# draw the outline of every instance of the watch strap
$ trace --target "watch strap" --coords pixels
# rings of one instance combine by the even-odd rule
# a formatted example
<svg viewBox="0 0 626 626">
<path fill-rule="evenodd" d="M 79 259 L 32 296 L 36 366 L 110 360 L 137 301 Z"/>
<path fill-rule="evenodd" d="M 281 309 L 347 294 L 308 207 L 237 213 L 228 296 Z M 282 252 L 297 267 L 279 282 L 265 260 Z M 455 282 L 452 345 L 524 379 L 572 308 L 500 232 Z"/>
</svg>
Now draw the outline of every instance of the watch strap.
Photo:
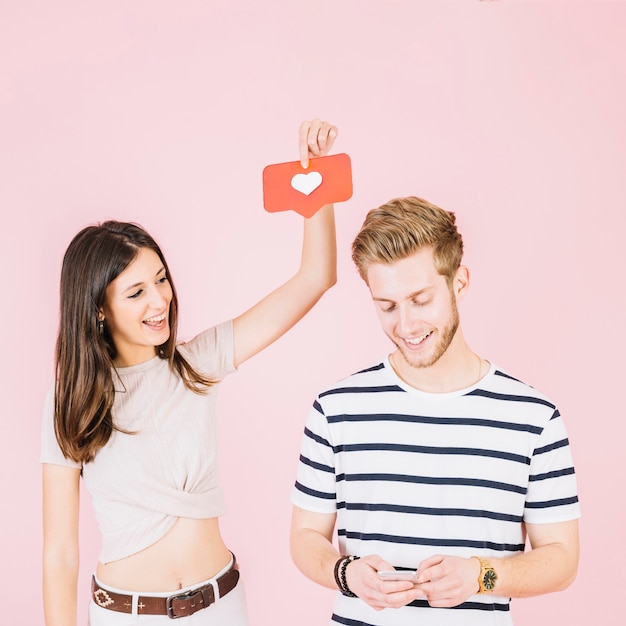
<svg viewBox="0 0 626 626">
<path fill-rule="evenodd" d="M 476 556 L 471 557 L 479 561 L 481 567 L 478 579 L 479 589 L 478 593 L 490 593 L 494 591 L 497 579 L 498 578 L 495 570 L 488 559 Z"/>
</svg>

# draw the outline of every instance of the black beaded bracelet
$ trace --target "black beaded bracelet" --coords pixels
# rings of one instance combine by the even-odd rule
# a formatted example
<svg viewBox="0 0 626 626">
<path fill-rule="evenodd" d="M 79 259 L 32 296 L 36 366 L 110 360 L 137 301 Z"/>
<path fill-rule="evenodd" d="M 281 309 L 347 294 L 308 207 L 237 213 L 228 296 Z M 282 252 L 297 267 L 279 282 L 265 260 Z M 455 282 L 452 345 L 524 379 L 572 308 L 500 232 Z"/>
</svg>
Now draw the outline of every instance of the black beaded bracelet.
<svg viewBox="0 0 626 626">
<path fill-rule="evenodd" d="M 351 562 L 360 558 L 359 556 L 350 555 L 343 558 L 340 565 L 339 570 L 340 589 L 343 594 L 348 597 L 357 597 L 356 594 L 351 591 L 347 583 L 346 576 L 346 571 L 347 567 Z"/>
<path fill-rule="evenodd" d="M 334 567 L 334 576 L 337 587 L 340 590 L 342 590 L 341 582 L 339 576 L 339 569 L 340 565 L 342 562 L 346 557 L 345 556 L 341 556 L 337 561 Z"/>
</svg>

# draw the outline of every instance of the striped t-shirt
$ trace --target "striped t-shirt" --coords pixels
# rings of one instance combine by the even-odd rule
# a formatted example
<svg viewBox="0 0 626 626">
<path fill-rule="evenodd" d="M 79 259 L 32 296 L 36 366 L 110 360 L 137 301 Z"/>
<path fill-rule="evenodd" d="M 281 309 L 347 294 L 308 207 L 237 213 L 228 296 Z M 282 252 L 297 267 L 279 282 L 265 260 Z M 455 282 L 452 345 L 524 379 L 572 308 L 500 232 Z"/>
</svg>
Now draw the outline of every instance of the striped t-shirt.
<svg viewBox="0 0 626 626">
<path fill-rule="evenodd" d="M 423 559 L 436 554 L 505 557 L 524 551 L 525 539 L 523 523 L 556 523 L 578 518 L 580 514 L 575 476 L 566 431 L 558 409 L 545 396 L 492 365 L 487 375 L 472 387 L 449 393 L 425 393 L 402 382 L 387 360 L 351 376 L 318 395 L 307 420 L 292 502 L 302 509 L 324 513 L 336 513 L 340 553 L 363 556 L 376 553 L 398 568 L 415 568 Z M 411 624 L 479 626 L 512 624 L 508 598 L 490 594 L 475 595 L 455 609 L 431 608 L 422 598 L 404 608 L 375 611 L 360 600 L 336 595 L 332 624 L 398 626 Z"/>
</svg>

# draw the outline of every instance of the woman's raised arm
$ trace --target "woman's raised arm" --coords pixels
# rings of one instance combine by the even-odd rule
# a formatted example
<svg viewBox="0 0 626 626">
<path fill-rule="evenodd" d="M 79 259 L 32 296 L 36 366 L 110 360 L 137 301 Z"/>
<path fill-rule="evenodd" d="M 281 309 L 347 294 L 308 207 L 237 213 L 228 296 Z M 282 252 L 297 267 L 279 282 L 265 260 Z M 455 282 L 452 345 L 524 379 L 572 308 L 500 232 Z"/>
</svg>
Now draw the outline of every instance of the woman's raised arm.
<svg viewBox="0 0 626 626">
<path fill-rule="evenodd" d="M 234 320 L 235 364 L 237 366 L 259 352 L 279 338 L 301 319 L 336 281 L 336 240 L 333 205 L 326 205 L 310 218 L 305 219 L 301 264 L 295 275 L 248 310 Z M 337 135 L 337 128 L 329 123 L 318 120 L 302 123 L 299 132 L 300 159 L 304 167 L 308 167 L 308 158 L 327 155 Z"/>
</svg>

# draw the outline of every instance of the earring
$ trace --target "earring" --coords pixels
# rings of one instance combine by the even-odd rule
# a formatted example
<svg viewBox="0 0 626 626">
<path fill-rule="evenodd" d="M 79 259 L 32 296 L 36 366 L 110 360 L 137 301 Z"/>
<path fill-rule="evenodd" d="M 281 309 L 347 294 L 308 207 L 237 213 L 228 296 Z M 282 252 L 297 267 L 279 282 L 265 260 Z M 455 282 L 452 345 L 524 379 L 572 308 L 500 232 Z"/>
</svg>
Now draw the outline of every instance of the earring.
<svg viewBox="0 0 626 626">
<path fill-rule="evenodd" d="M 104 319 L 100 320 L 98 320 L 97 326 L 99 335 L 103 335 L 104 333 Z"/>
</svg>

